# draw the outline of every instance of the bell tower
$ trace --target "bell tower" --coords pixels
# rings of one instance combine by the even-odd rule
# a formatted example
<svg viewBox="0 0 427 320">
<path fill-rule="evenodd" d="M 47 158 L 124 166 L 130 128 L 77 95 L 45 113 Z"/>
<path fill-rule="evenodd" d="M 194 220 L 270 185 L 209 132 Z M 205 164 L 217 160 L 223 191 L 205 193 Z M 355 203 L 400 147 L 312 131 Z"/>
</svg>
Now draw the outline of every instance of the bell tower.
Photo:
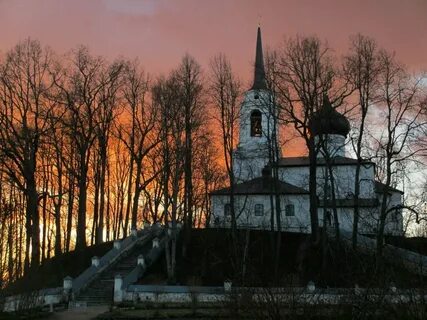
<svg viewBox="0 0 427 320">
<path fill-rule="evenodd" d="M 244 94 L 244 98 L 240 108 L 239 142 L 237 147 L 234 151 L 234 174 L 237 182 L 246 181 L 261 176 L 261 172 L 264 166 L 269 163 L 273 138 L 277 138 L 275 120 L 276 109 L 274 104 L 272 95 L 267 86 L 265 73 L 261 34 L 261 30 L 258 26 L 257 35 L 254 72 L 254 79 L 251 88 Z"/>
</svg>

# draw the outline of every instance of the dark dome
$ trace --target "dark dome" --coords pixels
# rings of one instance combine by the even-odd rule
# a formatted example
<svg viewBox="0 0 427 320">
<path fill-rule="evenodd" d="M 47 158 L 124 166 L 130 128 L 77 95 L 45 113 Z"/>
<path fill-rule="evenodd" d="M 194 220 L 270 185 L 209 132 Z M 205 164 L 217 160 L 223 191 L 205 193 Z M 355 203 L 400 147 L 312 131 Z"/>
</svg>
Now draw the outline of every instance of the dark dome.
<svg viewBox="0 0 427 320">
<path fill-rule="evenodd" d="M 350 130 L 350 124 L 346 117 L 341 114 L 334 109 L 331 104 L 327 95 L 325 95 L 323 101 L 323 106 L 319 111 L 315 112 L 309 122 L 309 126 L 310 130 L 313 135 L 328 134 L 337 134 L 346 137 Z"/>
</svg>

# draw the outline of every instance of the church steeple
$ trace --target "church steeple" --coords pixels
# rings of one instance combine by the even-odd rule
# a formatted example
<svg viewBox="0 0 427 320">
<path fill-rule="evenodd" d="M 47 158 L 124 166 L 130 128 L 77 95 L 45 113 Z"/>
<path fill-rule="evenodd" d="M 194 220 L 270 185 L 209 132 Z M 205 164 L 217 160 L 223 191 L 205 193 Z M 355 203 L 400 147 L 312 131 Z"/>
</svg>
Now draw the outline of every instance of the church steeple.
<svg viewBox="0 0 427 320">
<path fill-rule="evenodd" d="M 252 86 L 245 94 L 241 104 L 239 115 L 239 140 L 237 148 L 233 151 L 234 156 L 233 160 L 234 166 L 233 168 L 236 181 L 244 181 L 261 176 L 262 168 L 270 162 L 270 156 L 271 152 L 270 143 L 274 137 L 278 138 L 277 131 L 277 126 L 274 125 L 275 117 L 275 107 L 271 92 L 267 88 L 266 75 L 264 67 L 261 33 L 260 27 L 258 27 L 257 34 L 256 51 L 254 69 L 254 77 Z"/>
<path fill-rule="evenodd" d="M 254 81 L 251 90 L 267 89 L 266 84 L 265 77 L 265 73 L 263 57 L 262 43 L 261 36 L 261 30 L 259 26 L 258 28 L 257 34 L 256 53 L 255 61 L 254 76 Z"/>
</svg>

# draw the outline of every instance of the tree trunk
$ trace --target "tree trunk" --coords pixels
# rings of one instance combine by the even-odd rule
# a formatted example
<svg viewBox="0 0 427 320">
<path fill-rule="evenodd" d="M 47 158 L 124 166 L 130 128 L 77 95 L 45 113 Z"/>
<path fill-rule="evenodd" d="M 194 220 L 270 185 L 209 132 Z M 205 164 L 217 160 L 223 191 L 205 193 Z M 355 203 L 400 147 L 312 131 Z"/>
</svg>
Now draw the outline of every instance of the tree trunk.
<svg viewBox="0 0 427 320">
<path fill-rule="evenodd" d="M 31 268 L 38 267 L 40 263 L 40 231 L 38 209 L 38 195 L 36 190 L 36 186 L 34 177 L 30 177 L 32 178 L 27 179 L 27 215 L 31 217 L 32 224 L 31 227 Z"/>
<path fill-rule="evenodd" d="M 359 208 L 360 186 L 360 170 L 361 162 L 358 158 L 355 175 L 355 179 L 354 206 L 354 213 L 353 224 L 352 243 L 353 249 L 356 250 L 357 248 L 358 234 L 359 226 L 359 222 L 360 212 Z"/>
<path fill-rule="evenodd" d="M 58 203 L 54 204 L 54 208 L 55 226 L 55 249 L 54 247 L 55 252 L 55 256 L 61 255 L 62 251 L 61 245 L 62 241 L 61 230 L 61 214 L 62 200 L 62 196 L 60 196 L 59 200 L 58 198 Z"/>
<path fill-rule="evenodd" d="M 74 206 L 74 179 L 72 175 L 73 174 L 69 174 L 68 181 L 68 204 L 67 217 L 66 238 L 65 251 L 68 252 L 70 251 L 71 234 L 72 228 L 73 208 Z"/>
<path fill-rule="evenodd" d="M 383 192 L 381 196 L 382 199 L 380 211 L 380 215 L 378 227 L 377 237 L 376 242 L 377 240 L 376 257 L 376 266 L 377 272 L 381 272 L 383 258 L 382 256 L 383 252 L 384 232 L 387 215 L 387 207 L 388 189 L 390 185 L 391 181 L 391 162 L 388 157 L 386 168 L 386 180 Z"/>
<path fill-rule="evenodd" d="M 137 167 L 135 183 L 134 193 L 132 209 L 131 220 L 131 229 L 136 229 L 137 227 L 137 214 L 139 206 L 139 201 L 140 195 L 142 190 L 140 184 L 140 179 L 142 170 L 142 166 L 140 162 L 137 162 Z"/>
<path fill-rule="evenodd" d="M 105 157 L 102 157 L 101 164 L 100 186 L 100 199 L 99 216 L 99 220 L 97 234 L 96 244 L 102 243 L 104 238 L 103 239 L 104 229 L 104 222 L 105 200 L 105 183 L 106 177 L 107 157 L 105 153 Z"/>
<path fill-rule="evenodd" d="M 95 244 L 94 243 L 98 244 L 98 224 L 99 204 L 99 200 L 101 192 L 100 191 L 100 172 L 99 159 L 95 159 L 95 166 L 94 171 L 95 171 L 93 179 L 95 188 L 94 195 L 93 219 L 92 225 L 91 240 L 91 245 Z"/>
<path fill-rule="evenodd" d="M 81 249 L 86 247 L 86 212 L 87 190 L 86 186 L 87 180 L 87 169 L 86 156 L 87 158 L 86 150 L 82 150 L 80 154 L 80 171 L 78 179 L 79 194 L 78 211 L 78 215 L 76 235 L 76 250 Z"/>
<path fill-rule="evenodd" d="M 43 226 L 42 231 L 42 246 L 41 253 L 42 257 L 42 261 L 43 263 L 46 258 L 46 250 L 47 230 L 48 227 L 47 222 L 47 216 L 46 218 L 47 210 L 47 191 L 48 185 L 47 187 L 48 180 L 46 176 L 43 178 L 45 179 L 43 188 L 42 193 L 43 193 L 42 206 L 42 222 Z"/>
<path fill-rule="evenodd" d="M 106 222 L 106 240 L 107 242 L 110 241 L 110 219 L 111 221 L 110 212 L 110 167 L 107 167 L 107 173 L 106 171 L 107 179 L 107 199 L 106 208 L 107 206 L 106 213 L 106 218 L 105 216 Z"/>
<path fill-rule="evenodd" d="M 314 137 L 309 137 L 309 159 L 310 163 L 309 170 L 309 181 L 310 203 L 310 211 L 311 231 L 311 235 L 312 243 L 317 243 L 319 239 L 319 228 L 317 206 L 318 208 L 317 189 L 317 176 L 316 178 L 317 165 L 316 160 L 317 160 L 315 144 Z"/>
</svg>

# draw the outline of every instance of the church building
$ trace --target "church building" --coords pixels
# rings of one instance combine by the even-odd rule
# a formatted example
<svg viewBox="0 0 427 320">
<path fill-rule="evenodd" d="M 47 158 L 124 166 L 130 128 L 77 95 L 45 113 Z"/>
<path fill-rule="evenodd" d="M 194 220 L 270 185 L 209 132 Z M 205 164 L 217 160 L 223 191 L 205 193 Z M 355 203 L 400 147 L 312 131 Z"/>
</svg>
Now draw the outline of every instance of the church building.
<svg viewBox="0 0 427 320">
<path fill-rule="evenodd" d="M 267 88 L 262 49 L 261 31 L 258 27 L 253 85 L 245 94 L 240 108 L 239 141 L 233 153 L 233 171 L 237 182 L 233 189 L 237 228 L 271 229 L 273 218 L 274 228 L 278 228 L 272 198 L 271 157 L 272 143 L 278 139 L 278 130 L 275 118 L 277 113 L 272 94 Z M 319 226 L 330 226 L 334 224 L 333 207 L 337 211 L 339 229 L 351 231 L 353 226 L 355 176 L 357 160 L 347 156 L 345 149 L 345 142 L 350 129 L 349 121 L 343 115 L 336 111 L 325 95 L 323 106 L 310 120 L 311 131 L 317 142 L 322 137 L 326 151 L 318 153 L 316 164 L 318 211 Z M 275 185 L 279 197 L 281 213 L 280 222 L 282 231 L 310 233 L 309 157 L 282 157 L 279 150 L 274 166 L 278 171 L 279 180 Z M 359 232 L 363 234 L 375 234 L 377 229 L 384 185 L 375 180 L 375 164 L 367 160 L 362 162 L 360 170 L 359 221 Z M 230 187 L 211 192 L 212 213 L 211 226 L 218 227 L 231 227 Z M 389 209 L 396 207 L 388 216 L 385 228 L 385 234 L 403 235 L 403 219 L 401 209 L 398 209 L 402 202 L 403 192 L 389 187 L 389 195 L 387 205 Z M 333 176 L 334 195 L 335 201 L 331 200 L 330 171 Z"/>
</svg>

